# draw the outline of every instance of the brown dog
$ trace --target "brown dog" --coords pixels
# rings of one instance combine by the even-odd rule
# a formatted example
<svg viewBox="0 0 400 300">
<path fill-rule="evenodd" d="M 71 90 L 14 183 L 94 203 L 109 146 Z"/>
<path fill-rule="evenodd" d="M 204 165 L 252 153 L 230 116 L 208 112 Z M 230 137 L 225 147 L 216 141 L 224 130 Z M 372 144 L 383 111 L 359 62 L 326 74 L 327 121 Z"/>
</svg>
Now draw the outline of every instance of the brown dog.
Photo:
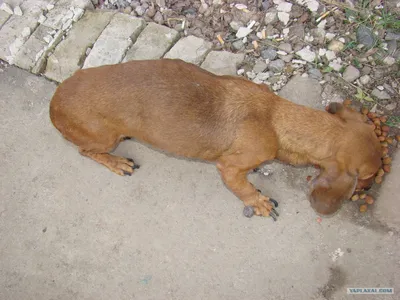
<svg viewBox="0 0 400 300">
<path fill-rule="evenodd" d="M 272 204 L 277 202 L 263 195 L 247 180 L 247 173 L 266 161 L 276 159 L 294 165 L 315 164 L 321 166 L 321 173 L 311 184 L 311 206 L 321 215 L 329 215 L 337 211 L 344 200 L 349 198 L 356 188 L 363 188 L 372 184 L 373 177 L 381 165 L 381 148 L 372 126 L 365 123 L 361 115 L 336 103 L 330 104 L 329 113 L 298 105 L 281 98 L 273 93 L 264 85 L 259 85 L 238 77 L 214 75 L 194 65 L 178 60 L 163 59 L 150 61 L 137 61 L 80 70 L 59 85 L 50 103 L 50 116 L 54 125 L 66 139 L 78 146 L 80 153 L 104 165 L 119 175 L 131 175 L 138 166 L 130 159 L 115 156 L 109 153 L 122 141 L 131 137 L 177 155 L 215 162 L 224 182 L 245 205 L 253 207 L 256 215 L 277 217 Z"/>
</svg>

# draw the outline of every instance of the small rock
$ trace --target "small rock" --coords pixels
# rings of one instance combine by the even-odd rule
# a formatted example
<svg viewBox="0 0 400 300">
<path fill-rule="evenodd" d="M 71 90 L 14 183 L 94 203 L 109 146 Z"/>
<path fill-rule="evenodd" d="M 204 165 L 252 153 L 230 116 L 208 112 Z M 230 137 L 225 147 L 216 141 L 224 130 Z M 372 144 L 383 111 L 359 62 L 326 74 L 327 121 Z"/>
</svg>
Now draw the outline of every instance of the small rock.
<svg viewBox="0 0 400 300">
<path fill-rule="evenodd" d="M 278 12 L 278 19 L 285 25 L 287 25 L 289 21 L 290 17 L 289 13 L 285 12 Z"/>
<path fill-rule="evenodd" d="M 304 25 L 295 25 L 290 27 L 289 36 L 290 39 L 297 37 L 298 39 L 303 40 L 305 36 L 305 32 Z"/>
<path fill-rule="evenodd" d="M 344 48 L 344 44 L 341 42 L 337 40 L 332 40 L 328 46 L 328 49 L 333 51 L 337 53 L 343 50 Z"/>
<path fill-rule="evenodd" d="M 314 38 L 315 44 L 319 45 L 324 43 L 326 33 L 324 29 L 319 28 L 315 28 L 310 30 L 311 34 Z"/>
<path fill-rule="evenodd" d="M 257 61 L 254 67 L 253 66 L 253 71 L 256 73 L 260 73 L 264 71 L 267 67 L 267 64 L 263 61 Z"/>
<path fill-rule="evenodd" d="M 334 70 L 338 72 L 342 67 L 342 63 L 340 62 L 342 62 L 340 58 L 336 58 L 338 59 L 335 59 L 329 63 L 329 66 Z"/>
<path fill-rule="evenodd" d="M 291 12 L 291 17 L 294 18 L 299 18 L 303 15 L 304 11 L 302 7 L 298 5 L 294 4 L 292 7 Z"/>
<path fill-rule="evenodd" d="M 252 29 L 247 27 L 240 27 L 237 32 L 236 35 L 237 38 L 243 38 L 250 34 L 252 31 Z"/>
<path fill-rule="evenodd" d="M 157 11 L 153 19 L 154 21 L 155 22 L 159 24 L 163 24 L 164 20 L 162 15 L 161 12 Z"/>
<path fill-rule="evenodd" d="M 12 14 L 14 13 L 11 7 L 6 3 L 2 3 L 0 7 L 0 9 L 8 13 L 8 14 Z"/>
<path fill-rule="evenodd" d="M 360 25 L 357 30 L 356 33 L 358 43 L 362 44 L 368 48 L 372 48 L 375 44 L 376 40 L 374 35 L 371 29 L 363 25 Z"/>
<path fill-rule="evenodd" d="M 138 16 L 143 16 L 145 14 L 146 10 L 147 9 L 142 6 L 139 6 L 135 8 L 135 12 L 136 12 Z"/>
<path fill-rule="evenodd" d="M 124 8 L 123 12 L 126 14 L 130 14 L 132 11 L 133 10 L 131 6 L 128 6 Z"/>
<path fill-rule="evenodd" d="M 317 28 L 324 29 L 325 29 L 325 27 L 327 22 L 326 18 L 325 20 L 322 20 L 317 26 Z"/>
<path fill-rule="evenodd" d="M 237 70 L 237 75 L 243 75 L 245 71 L 244 69 L 241 69 Z"/>
<path fill-rule="evenodd" d="M 287 13 L 291 11 L 292 5 L 293 4 L 284 1 L 282 2 L 280 2 L 277 7 L 277 10 L 281 12 L 287 12 Z"/>
<path fill-rule="evenodd" d="M 389 41 L 393 40 L 398 41 L 400 41 L 400 33 L 391 32 L 387 32 L 385 38 L 385 40 Z"/>
<path fill-rule="evenodd" d="M 24 39 L 25 38 L 29 37 L 31 33 L 31 29 L 28 27 L 24 27 L 21 33 L 21 35 Z"/>
<path fill-rule="evenodd" d="M 272 60 L 268 66 L 269 70 L 270 70 L 275 73 L 281 73 L 285 66 L 285 62 L 283 60 L 279 59 L 276 60 L 273 61 Z"/>
<path fill-rule="evenodd" d="M 277 56 L 277 51 L 274 49 L 270 47 L 271 48 L 264 49 L 261 51 L 261 55 L 263 59 L 265 59 L 274 60 Z"/>
<path fill-rule="evenodd" d="M 271 75 L 269 72 L 262 72 L 258 74 L 257 73 L 256 79 L 261 80 L 259 81 L 264 81 L 268 79 Z"/>
<path fill-rule="evenodd" d="M 255 72 L 251 71 L 250 72 L 246 72 L 246 74 L 247 78 L 251 80 L 255 78 L 257 75 Z"/>
<path fill-rule="evenodd" d="M 391 99 L 390 95 L 385 91 L 380 91 L 379 89 L 375 88 L 374 88 L 371 94 L 373 96 L 380 100 L 387 100 Z"/>
<path fill-rule="evenodd" d="M 48 11 L 52 10 L 54 8 L 54 4 L 51 4 L 51 3 L 47 5 L 46 8 Z"/>
<path fill-rule="evenodd" d="M 336 58 L 336 55 L 334 51 L 330 50 L 328 50 L 325 55 L 328 60 L 329 61 L 330 61 Z"/>
<path fill-rule="evenodd" d="M 361 74 L 366 75 L 370 74 L 372 70 L 369 66 L 364 66 L 361 71 Z"/>
<path fill-rule="evenodd" d="M 23 14 L 22 10 L 21 10 L 20 6 L 15 6 L 14 10 L 14 14 L 20 16 L 24 15 Z"/>
<path fill-rule="evenodd" d="M 276 11 L 274 12 L 267 12 L 265 16 L 264 21 L 265 25 L 271 24 L 271 25 L 277 22 L 278 20 L 277 12 Z"/>
<path fill-rule="evenodd" d="M 343 79 L 348 82 L 352 82 L 358 78 L 360 77 L 360 71 L 356 68 L 354 66 L 350 65 L 345 70 L 343 74 Z"/>
<path fill-rule="evenodd" d="M 383 61 L 385 64 L 390 66 L 394 64 L 396 61 L 393 57 L 389 56 L 387 56 Z"/>
<path fill-rule="evenodd" d="M 234 20 L 235 21 L 230 22 L 229 24 L 230 26 L 235 32 L 239 30 L 240 27 L 243 27 L 243 23 L 239 22 Z"/>
<path fill-rule="evenodd" d="M 397 93 L 395 91 L 389 84 L 385 83 L 383 85 L 386 90 L 393 94 Z"/>
<path fill-rule="evenodd" d="M 318 1 L 314 0 L 310 0 L 308 1 L 303 1 L 306 2 L 306 3 L 307 8 L 311 11 L 314 12 L 318 11 L 319 5 Z"/>
<path fill-rule="evenodd" d="M 245 46 L 245 45 L 242 40 L 237 40 L 233 42 L 232 43 L 232 47 L 236 50 L 240 50 L 244 48 Z"/>
<path fill-rule="evenodd" d="M 331 33 L 326 33 L 325 37 L 326 37 L 327 40 L 332 40 L 336 35 L 337 34 Z"/>
<path fill-rule="evenodd" d="M 360 82 L 362 85 L 366 85 L 371 81 L 371 77 L 368 75 L 364 75 L 360 77 Z"/>
<path fill-rule="evenodd" d="M 314 62 L 316 55 L 315 53 L 308 48 L 307 47 L 302 49 L 301 50 L 296 52 L 297 55 L 301 57 L 301 59 L 302 59 L 308 62 Z"/>
<path fill-rule="evenodd" d="M 291 54 L 287 54 L 289 55 L 279 57 L 283 60 L 283 61 L 287 63 L 291 61 L 292 61 L 293 57 L 293 55 Z"/>
<path fill-rule="evenodd" d="M 323 75 L 322 74 L 318 69 L 313 68 L 309 70 L 308 73 L 310 77 L 318 80 L 322 79 Z"/>
<path fill-rule="evenodd" d="M 318 55 L 321 56 L 321 57 L 326 55 L 327 50 L 322 48 L 320 48 L 318 52 Z"/>
<path fill-rule="evenodd" d="M 292 51 L 292 47 L 290 43 L 283 43 L 279 45 L 278 48 L 278 49 L 283 51 L 287 53 L 293 52 Z"/>
<path fill-rule="evenodd" d="M 384 87 L 382 86 L 377 86 L 377 88 L 378 90 L 383 91 L 384 89 Z"/>
<path fill-rule="evenodd" d="M 38 23 L 40 23 L 41 24 L 45 22 L 47 18 L 42 14 L 39 16 Z"/>
<path fill-rule="evenodd" d="M 386 109 L 390 111 L 394 110 L 397 106 L 397 104 L 398 103 L 394 102 L 392 103 L 391 103 L 385 106 Z"/>
<path fill-rule="evenodd" d="M 277 50 L 277 54 L 281 56 L 285 56 L 288 54 L 284 51 L 279 50 L 278 52 Z"/>
<path fill-rule="evenodd" d="M 254 214 L 254 208 L 251 206 L 245 206 L 243 210 L 243 215 L 248 218 L 251 218 Z"/>
<path fill-rule="evenodd" d="M 397 47 L 397 41 L 393 40 L 389 41 L 388 40 L 387 46 L 388 50 L 388 54 L 391 56 L 392 56 L 396 53 Z"/>
</svg>

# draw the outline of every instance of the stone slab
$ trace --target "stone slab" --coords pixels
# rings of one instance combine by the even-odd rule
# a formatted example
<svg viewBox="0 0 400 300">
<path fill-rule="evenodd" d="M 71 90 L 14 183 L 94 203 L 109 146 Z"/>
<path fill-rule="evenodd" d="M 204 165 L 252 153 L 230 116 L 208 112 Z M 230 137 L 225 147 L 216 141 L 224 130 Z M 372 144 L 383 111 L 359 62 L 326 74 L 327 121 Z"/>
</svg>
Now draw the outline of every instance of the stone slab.
<svg viewBox="0 0 400 300">
<path fill-rule="evenodd" d="M 128 50 L 124 59 L 123 62 L 134 60 L 157 59 L 161 58 L 172 46 L 179 38 L 179 34 L 176 30 L 160 25 L 153 23 L 149 23 L 142 32 L 137 39 L 137 40 L 129 50 Z"/>
<path fill-rule="evenodd" d="M 204 40 L 200 38 L 193 36 L 189 36 L 179 40 L 164 57 L 165 58 L 176 59 L 180 59 L 185 61 L 191 63 L 198 65 L 204 60 L 204 58 L 212 47 L 212 43 Z"/>
<path fill-rule="evenodd" d="M 45 19 L 42 23 L 43 25 L 59 30 L 66 30 L 73 22 L 77 22 L 82 16 L 84 12 L 82 8 L 74 7 L 56 6 L 46 14 Z"/>
<path fill-rule="evenodd" d="M 245 55 L 242 53 L 235 54 L 230 52 L 224 51 L 211 51 L 207 56 L 201 66 L 204 69 L 213 73 L 217 75 L 229 75 L 233 76 L 237 75 L 237 67 L 244 59 Z"/>
<path fill-rule="evenodd" d="M 145 26 L 145 20 L 125 14 L 118 13 L 114 16 L 110 23 L 101 34 L 95 43 L 90 53 L 86 59 L 83 68 L 93 67 L 110 64 L 116 64 L 121 62 L 129 46 L 136 41 L 138 36 Z"/>
<path fill-rule="evenodd" d="M 12 64 L 14 57 L 22 46 L 27 40 L 38 24 L 36 19 L 24 16 L 23 17 L 12 15 L 5 24 L 1 27 L 0 32 L 0 58 Z"/>
<path fill-rule="evenodd" d="M 298 104 L 323 110 L 324 107 L 321 95 L 322 89 L 317 79 L 308 78 L 297 75 L 290 80 L 282 89 L 279 93 L 280 96 L 293 102 Z"/>
<path fill-rule="evenodd" d="M 8 19 L 11 15 L 6 12 L 2 10 L 0 10 L 0 29 L 2 26 Z"/>
<path fill-rule="evenodd" d="M 94 44 L 96 40 L 110 21 L 113 15 L 113 12 L 96 12 L 86 11 L 84 15 L 73 27 L 66 38 L 56 48 L 52 55 L 49 56 L 45 73 L 45 76 L 53 80 L 60 82 L 71 76 L 72 74 L 82 66 L 86 53 L 87 48 Z"/>
<path fill-rule="evenodd" d="M 74 7 L 78 7 L 82 9 L 93 9 L 94 7 L 92 2 L 90 1 L 92 0 L 58 0 L 57 3 L 58 6 Z"/>
<path fill-rule="evenodd" d="M 44 66 L 47 54 L 49 53 L 62 38 L 62 32 L 60 31 L 53 36 L 51 34 L 53 29 L 43 25 L 39 25 L 33 34 L 29 38 L 26 43 L 22 46 L 20 50 L 16 55 L 14 59 L 14 64 L 22 68 L 30 71 L 36 74 L 42 71 L 42 67 Z"/>
<path fill-rule="evenodd" d="M 41 14 L 43 14 L 43 11 L 47 11 L 47 7 L 50 3 L 54 3 L 56 1 L 46 0 L 24 0 L 20 5 L 23 14 L 23 18 L 28 16 L 32 18 L 38 19 Z"/>
</svg>

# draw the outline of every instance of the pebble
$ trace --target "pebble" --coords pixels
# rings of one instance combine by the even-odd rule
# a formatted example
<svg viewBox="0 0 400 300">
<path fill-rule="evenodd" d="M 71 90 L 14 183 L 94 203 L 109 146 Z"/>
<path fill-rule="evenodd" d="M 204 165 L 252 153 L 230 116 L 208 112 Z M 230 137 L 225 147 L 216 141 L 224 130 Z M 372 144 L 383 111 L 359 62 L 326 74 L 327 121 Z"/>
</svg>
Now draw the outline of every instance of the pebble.
<svg viewBox="0 0 400 300">
<path fill-rule="evenodd" d="M 277 51 L 274 49 L 270 47 L 271 48 L 264 49 L 261 51 L 261 55 L 263 59 L 265 59 L 274 60 L 277 56 Z"/>
<path fill-rule="evenodd" d="M 360 25 L 357 30 L 356 33 L 356 35 L 358 43 L 362 44 L 368 48 L 372 48 L 375 44 L 375 38 L 373 33 L 372 30 L 364 25 Z"/>
<path fill-rule="evenodd" d="M 326 33 L 325 37 L 326 37 L 327 40 L 332 40 L 336 35 L 337 34 L 331 33 Z"/>
<path fill-rule="evenodd" d="M 391 99 L 390 95 L 385 91 L 380 91 L 379 89 L 375 88 L 374 88 L 371 94 L 373 96 L 379 99 L 380 100 L 387 100 Z"/>
<path fill-rule="evenodd" d="M 252 206 L 245 206 L 243 210 L 243 213 L 245 217 L 250 218 L 254 215 L 254 210 Z"/>
<path fill-rule="evenodd" d="M 267 67 L 267 64 L 263 61 L 257 61 L 254 67 L 253 66 L 253 71 L 256 73 L 260 73 L 264 71 Z"/>
<path fill-rule="evenodd" d="M 237 21 L 233 21 L 229 23 L 229 25 L 234 31 L 238 31 L 240 27 L 243 27 L 243 23 Z"/>
<path fill-rule="evenodd" d="M 329 63 L 329 65 L 332 69 L 336 71 L 340 71 L 341 67 L 342 69 L 342 65 L 341 61 L 342 62 L 340 58 L 336 58 L 338 59 L 335 59 Z"/>
<path fill-rule="evenodd" d="M 239 50 L 243 49 L 245 45 L 242 40 L 239 40 L 232 42 L 232 46 L 235 50 Z"/>
<path fill-rule="evenodd" d="M 389 41 L 393 40 L 398 41 L 400 41 L 400 33 L 388 32 L 387 31 L 385 38 L 385 40 Z"/>
<path fill-rule="evenodd" d="M 240 27 L 237 32 L 236 35 L 237 38 L 243 38 L 250 34 L 252 31 L 252 29 L 248 27 Z"/>
<path fill-rule="evenodd" d="M 391 57 L 392 56 L 388 56 L 383 60 L 383 64 L 384 62 L 385 64 L 390 66 L 394 64 L 395 64 L 396 61 L 395 58 Z"/>
<path fill-rule="evenodd" d="M 308 62 L 314 62 L 316 55 L 315 53 L 308 48 L 307 47 L 302 49 L 301 50 L 296 52 L 297 55 L 301 57 L 301 59 L 302 59 Z"/>
<path fill-rule="evenodd" d="M 323 75 L 322 74 L 318 69 L 314 68 L 313 68 L 309 70 L 308 73 L 310 77 L 318 80 L 322 79 Z"/>
<path fill-rule="evenodd" d="M 145 14 L 146 10 L 143 6 L 138 6 L 137 8 L 136 6 L 135 12 L 136 12 L 138 16 L 143 16 Z"/>
<path fill-rule="evenodd" d="M 356 79 L 360 77 L 360 71 L 356 68 L 354 66 L 350 65 L 345 70 L 343 74 L 343 79 L 348 82 L 352 82 L 356 80 Z"/>
<path fill-rule="evenodd" d="M 14 14 L 18 16 L 22 16 L 23 14 L 22 10 L 21 10 L 20 6 L 16 6 L 14 9 Z"/>
<path fill-rule="evenodd" d="M 46 8 L 48 11 L 52 10 L 54 8 L 54 4 L 51 4 L 51 3 L 47 5 Z"/>
<path fill-rule="evenodd" d="M 264 19 L 264 23 L 267 25 L 269 24 L 273 24 L 277 22 L 278 20 L 277 12 L 276 11 L 274 12 L 267 12 Z"/>
<path fill-rule="evenodd" d="M 164 20 L 162 15 L 161 12 L 157 11 L 153 19 L 154 21 L 155 22 L 159 24 L 163 24 Z"/>
<path fill-rule="evenodd" d="M 278 49 L 283 51 L 287 53 L 293 52 L 292 51 L 292 47 L 290 43 L 283 43 L 279 45 L 278 48 Z"/>
<path fill-rule="evenodd" d="M 271 75 L 269 72 L 260 72 L 262 73 L 257 74 L 256 79 L 263 81 L 267 80 Z"/>
<path fill-rule="evenodd" d="M 124 8 L 123 12 L 126 14 L 130 14 L 132 11 L 133 10 L 131 6 L 128 6 Z"/>
<path fill-rule="evenodd" d="M 317 28 L 325 29 L 325 28 L 327 21 L 326 19 L 322 20 L 317 26 Z"/>
<path fill-rule="evenodd" d="M 287 25 L 289 21 L 290 17 L 289 13 L 285 12 L 278 12 L 278 19 L 285 25 Z"/>
<path fill-rule="evenodd" d="M 328 49 L 333 51 L 337 53 L 343 50 L 344 48 L 344 44 L 341 42 L 337 40 L 332 40 L 328 46 Z"/>
<path fill-rule="evenodd" d="M 371 77 L 368 75 L 364 75 L 360 77 L 360 82 L 362 85 L 366 85 L 371 81 Z"/>
<path fill-rule="evenodd" d="M 323 44 L 325 39 L 325 35 L 326 33 L 324 29 L 318 28 L 313 28 L 315 29 L 311 29 L 311 33 L 314 38 L 315 43 L 318 44 Z"/>
<path fill-rule="evenodd" d="M 249 80 L 250 78 L 250 80 L 255 78 L 257 74 L 255 72 L 251 71 L 250 72 L 246 72 L 246 75 Z"/>
<path fill-rule="evenodd" d="M 2 3 L 0 7 L 0 9 L 8 13 L 8 14 L 12 14 L 14 13 L 12 9 L 9 4 L 5 3 Z"/>
<path fill-rule="evenodd" d="M 361 71 L 362 74 L 365 75 L 370 74 L 372 70 L 369 66 L 364 66 Z"/>
<path fill-rule="evenodd" d="M 293 56 L 292 54 L 287 54 L 289 55 L 282 56 L 280 57 L 284 62 L 289 63 L 291 60 L 292 62 Z"/>
<path fill-rule="evenodd" d="M 285 62 L 283 60 L 279 59 L 276 60 L 273 61 L 272 60 L 268 66 L 269 70 L 270 70 L 275 73 L 279 73 L 282 72 L 285 66 Z"/>
<path fill-rule="evenodd" d="M 277 7 L 277 10 L 281 12 L 287 12 L 287 13 L 291 11 L 292 7 L 292 4 L 287 2 L 280 2 Z"/>
<path fill-rule="evenodd" d="M 328 50 L 325 55 L 328 60 L 329 61 L 330 61 L 336 58 L 336 55 L 334 51 L 330 50 Z"/>
<path fill-rule="evenodd" d="M 237 70 L 237 75 L 243 75 L 245 71 L 244 69 L 241 69 Z"/>
</svg>

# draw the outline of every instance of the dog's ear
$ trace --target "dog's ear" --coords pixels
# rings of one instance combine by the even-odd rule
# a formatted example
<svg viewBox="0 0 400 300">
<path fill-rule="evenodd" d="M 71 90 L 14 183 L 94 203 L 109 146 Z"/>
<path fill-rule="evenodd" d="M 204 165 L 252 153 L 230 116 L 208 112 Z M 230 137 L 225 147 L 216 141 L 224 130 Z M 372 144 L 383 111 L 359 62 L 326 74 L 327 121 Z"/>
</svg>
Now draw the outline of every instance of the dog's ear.
<svg viewBox="0 0 400 300">
<path fill-rule="evenodd" d="M 367 121 L 367 117 L 364 115 L 359 113 L 348 107 L 346 107 L 342 104 L 337 102 L 334 102 L 330 103 L 327 109 L 328 112 L 335 115 L 339 117 L 345 121 L 350 120 L 356 121 L 365 122 Z"/>
<path fill-rule="evenodd" d="M 325 169 L 319 176 L 312 181 L 311 186 L 311 192 L 310 199 L 311 205 L 316 211 L 318 213 L 322 215 L 330 215 L 339 210 L 343 202 L 351 197 L 355 189 L 357 182 L 357 178 L 344 170 L 340 170 L 336 167 L 330 167 L 329 169 Z"/>
</svg>

